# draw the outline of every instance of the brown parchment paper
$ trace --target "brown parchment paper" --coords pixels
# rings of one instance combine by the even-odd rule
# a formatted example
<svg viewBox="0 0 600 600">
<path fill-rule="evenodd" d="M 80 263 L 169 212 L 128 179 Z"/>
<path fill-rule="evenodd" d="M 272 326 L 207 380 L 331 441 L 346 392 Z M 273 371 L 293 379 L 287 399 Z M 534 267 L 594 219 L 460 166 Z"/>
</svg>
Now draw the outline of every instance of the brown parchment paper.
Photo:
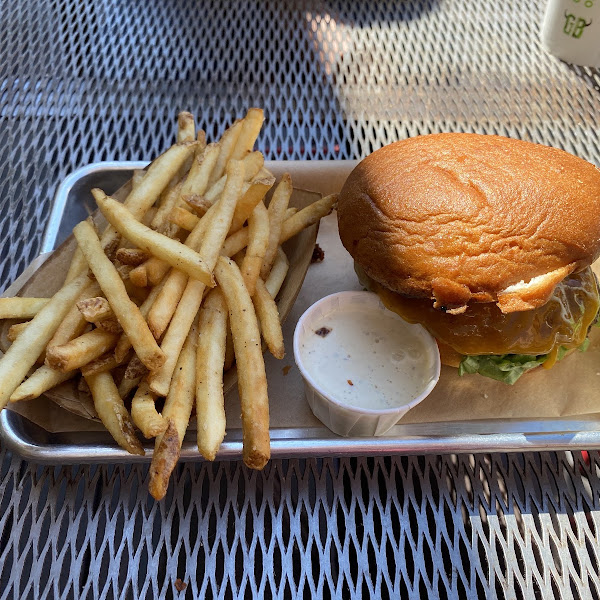
<svg viewBox="0 0 600 600">
<path fill-rule="evenodd" d="M 582 417 L 600 413 L 600 329 L 592 332 L 592 342 L 586 353 L 576 352 L 550 370 L 538 369 L 523 376 L 513 387 L 476 375 L 460 378 L 456 369 L 443 366 L 440 380 L 433 393 L 399 421 L 403 424 L 519 419 L 543 420 L 557 417 Z M 313 415 L 305 399 L 303 381 L 293 359 L 292 340 L 296 323 L 302 313 L 312 304 L 324 296 L 342 290 L 362 289 L 355 276 L 352 260 L 340 243 L 335 213 L 322 220 L 317 241 L 325 252 L 325 261 L 311 265 L 295 302 L 291 308 L 283 328 L 287 352 L 283 360 L 279 361 L 267 354 L 265 360 L 268 378 L 271 428 L 292 430 L 293 433 L 325 427 Z M 273 169 L 277 176 L 285 170 L 291 173 L 294 181 L 301 180 L 302 186 L 326 194 L 340 189 L 352 165 L 342 162 L 276 163 Z M 50 432 L 101 430 L 102 425 L 69 413 L 45 398 L 9 406 Z M 239 399 L 235 387 L 226 397 L 227 430 L 239 429 L 241 427 Z M 295 168 L 300 171 L 294 180 Z M 79 400 L 69 399 L 75 405 Z M 193 419 L 190 428 L 194 429 Z"/>
</svg>

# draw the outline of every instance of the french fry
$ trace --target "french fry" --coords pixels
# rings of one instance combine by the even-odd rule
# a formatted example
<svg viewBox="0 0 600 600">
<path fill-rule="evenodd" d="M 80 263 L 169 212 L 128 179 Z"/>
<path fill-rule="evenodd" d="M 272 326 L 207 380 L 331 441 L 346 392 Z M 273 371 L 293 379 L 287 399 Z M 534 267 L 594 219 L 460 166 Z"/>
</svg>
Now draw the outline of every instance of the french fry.
<svg viewBox="0 0 600 600">
<path fill-rule="evenodd" d="M 261 332 L 269 350 L 274 357 L 278 359 L 283 359 L 285 352 L 283 336 L 279 314 L 276 303 L 270 294 L 263 280 L 258 278 L 255 285 L 255 292 L 252 298 L 256 312 L 260 325 Z"/>
<path fill-rule="evenodd" d="M 245 284 L 251 297 L 254 293 L 255 285 L 260 273 L 265 253 L 267 249 L 269 241 L 269 219 L 268 212 L 262 201 L 257 204 L 249 218 L 248 231 L 248 246 L 243 260 L 241 269 Z"/>
<path fill-rule="evenodd" d="M 145 288 L 149 285 L 146 266 L 146 262 L 132 269 L 129 275 L 129 279 L 131 283 L 137 287 L 141 288 Z"/>
<path fill-rule="evenodd" d="M 145 376 L 148 372 L 147 368 L 143 364 L 135 354 L 131 359 L 126 369 L 124 374 L 124 378 L 129 379 L 136 379 Z"/>
<path fill-rule="evenodd" d="M 87 269 L 87 264 L 83 255 L 79 249 L 77 248 L 74 253 L 65 279 L 65 283 L 69 283 L 81 274 Z"/>
<path fill-rule="evenodd" d="M 123 329 L 121 325 L 116 317 L 104 319 L 96 322 L 96 326 L 100 329 L 107 332 L 120 335 L 123 333 Z"/>
<path fill-rule="evenodd" d="M 226 349 L 228 312 L 226 303 L 220 289 L 217 288 L 209 293 L 200 310 L 199 325 L 200 334 L 197 348 L 196 371 L 196 396 L 197 442 L 198 448 L 203 457 L 208 460 L 214 460 L 217 452 L 225 436 L 226 421 L 224 405 L 223 376 Z"/>
<path fill-rule="evenodd" d="M 264 197 L 271 188 L 275 182 L 275 177 L 257 179 L 252 182 L 247 189 L 238 203 L 232 222 L 230 233 L 233 233 L 242 227 L 256 206 L 263 201 Z"/>
<path fill-rule="evenodd" d="M 242 128 L 242 120 L 236 120 L 224 133 L 219 141 L 220 149 L 218 158 L 209 178 L 208 185 L 209 189 L 215 182 L 219 180 L 225 171 L 228 162 L 233 152 Z"/>
<path fill-rule="evenodd" d="M 288 207 L 286 211 L 285 216 L 284 222 L 299 211 L 298 207 Z"/>
<path fill-rule="evenodd" d="M 268 276 L 280 242 L 281 233 L 285 215 L 293 189 L 290 175 L 286 173 L 282 178 L 274 193 L 268 208 L 269 222 L 269 240 L 261 268 L 260 276 L 264 279 Z"/>
<path fill-rule="evenodd" d="M 170 218 L 169 216 L 171 222 L 179 227 L 188 231 L 192 231 L 199 221 L 199 217 L 192 213 L 188 210 L 182 207 L 175 207 L 171 213 Z"/>
<path fill-rule="evenodd" d="M 164 337 L 161 347 L 167 358 L 161 368 L 151 373 L 148 379 L 151 390 L 161 396 L 165 396 L 168 391 L 177 358 L 192 324 L 193 320 L 199 309 L 205 289 L 204 283 L 190 278 Z M 214 211 L 210 211 L 203 219 L 210 217 L 210 221 L 200 247 L 200 254 L 205 257 L 206 263 L 211 272 L 217 262 L 221 248 L 229 230 L 237 202 L 241 193 L 244 174 L 243 162 L 231 160 L 227 166 L 227 181 L 223 194 Z"/>
<path fill-rule="evenodd" d="M 96 233 L 86 221 L 80 223 L 74 228 L 73 233 L 97 281 L 105 295 L 115 315 L 129 338 L 138 357 L 150 369 L 158 369 L 163 363 L 166 358 L 158 346 L 143 317 L 137 305 L 130 300 L 123 283 L 115 267 L 106 256 L 103 251 Z"/>
<path fill-rule="evenodd" d="M 71 371 L 63 372 L 55 370 L 43 364 L 27 379 L 17 387 L 10 397 L 10 402 L 14 402 L 33 399 L 38 397 L 45 392 L 59 384 L 70 379 L 76 375 L 76 371 Z"/>
<path fill-rule="evenodd" d="M 242 159 L 252 150 L 262 127 L 264 120 L 264 113 L 262 109 L 256 108 L 250 108 L 243 120 L 241 130 L 234 150 L 231 157 L 233 159 Z"/>
<path fill-rule="evenodd" d="M 118 391 L 121 398 L 124 399 L 129 396 L 132 391 L 138 387 L 142 379 L 142 377 L 133 378 L 131 379 L 123 377 L 118 386 Z"/>
<path fill-rule="evenodd" d="M 256 151 L 249 154 L 243 159 L 245 176 L 243 181 L 249 182 L 255 178 L 261 179 L 268 179 L 273 176 L 267 171 L 262 172 L 264 161 L 264 157 L 261 152 Z M 224 189 L 226 181 L 226 175 L 222 175 L 207 191 L 204 196 L 204 200 L 211 205 L 215 203 L 221 195 Z"/>
<path fill-rule="evenodd" d="M 56 329 L 88 282 L 86 275 L 80 275 L 69 283 L 63 286 L 35 316 L 29 325 L 8 349 L 0 361 L 0 410 L 5 407 L 13 393 L 23 380 L 52 337 Z"/>
<path fill-rule="evenodd" d="M 81 374 L 85 377 L 99 373 L 109 371 L 115 368 L 118 364 L 112 352 L 105 354 L 81 367 Z"/>
<path fill-rule="evenodd" d="M 144 456 L 145 452 L 135 433 L 135 428 L 119 394 L 111 373 L 107 372 L 102 372 L 84 378 L 90 389 L 97 414 L 106 428 L 120 446 L 131 454 Z"/>
<path fill-rule="evenodd" d="M 155 286 L 163 279 L 171 267 L 169 264 L 155 257 L 151 257 L 146 263 L 146 269 L 148 281 L 149 285 Z"/>
<path fill-rule="evenodd" d="M 265 283 L 266 288 L 273 299 L 275 299 L 281 287 L 289 269 L 289 262 L 284 252 L 281 247 L 279 247 L 277 253 L 272 269 Z"/>
<path fill-rule="evenodd" d="M 185 433 L 188 427 L 196 390 L 196 343 L 198 336 L 197 327 L 193 326 L 190 330 L 178 360 L 176 372 L 165 401 L 162 416 L 168 423 L 165 433 L 160 435 L 156 439 L 154 452 L 150 469 L 149 492 L 157 500 L 162 499 L 166 493 L 170 476 L 178 460 Z"/>
<path fill-rule="evenodd" d="M 0 298 L 0 319 L 30 319 L 36 315 L 48 302 L 48 298 L 14 297 L 8 297 L 4 298 Z"/>
<path fill-rule="evenodd" d="M 141 219 L 144 215 L 156 201 L 172 179 L 176 176 L 180 169 L 193 155 L 197 145 L 196 141 L 174 145 L 150 164 L 145 175 L 138 185 L 134 187 L 125 200 L 124 205 L 135 219 Z M 101 243 L 105 249 L 114 247 L 118 240 L 119 234 L 111 223 L 101 236 Z"/>
<path fill-rule="evenodd" d="M 298 234 L 302 230 L 316 223 L 323 217 L 331 213 L 337 201 L 337 194 L 333 194 L 325 197 L 315 202 L 300 210 L 284 222 L 282 228 L 279 243 L 281 244 Z"/>
<path fill-rule="evenodd" d="M 14 342 L 17 338 L 29 324 L 31 321 L 27 321 L 15 324 L 10 327 L 7 334 L 7 337 L 10 342 Z"/>
<path fill-rule="evenodd" d="M 119 248 L 116 253 L 116 257 L 121 263 L 135 267 L 138 266 L 146 261 L 150 258 L 150 254 L 146 251 L 135 248 Z"/>
<path fill-rule="evenodd" d="M 224 372 L 229 370 L 233 365 L 235 361 L 235 356 L 233 344 L 233 340 L 230 326 L 228 320 L 227 331 L 226 346 L 225 351 Z"/>
<path fill-rule="evenodd" d="M 217 162 L 220 152 L 220 145 L 216 143 L 212 143 L 207 145 L 203 153 L 196 157 L 181 190 L 181 197 L 183 201 L 190 201 L 187 199 L 202 195 L 206 192 L 210 176 Z"/>
<path fill-rule="evenodd" d="M 162 282 L 153 288 L 147 297 L 139 308 L 140 312 L 144 318 L 147 318 L 149 312 L 160 292 L 164 283 Z M 115 347 L 115 357 L 118 362 L 122 363 L 131 348 L 131 342 L 126 334 L 122 334 Z"/>
<path fill-rule="evenodd" d="M 152 230 L 135 220 L 133 216 L 123 205 L 105 195 L 101 190 L 93 189 L 92 193 L 101 211 L 107 220 L 126 238 L 130 240 L 139 247 L 150 252 L 155 256 L 167 262 L 172 266 L 187 273 L 191 277 L 201 281 L 210 288 L 214 285 L 211 273 L 202 257 L 188 246 Z"/>
<path fill-rule="evenodd" d="M 94 329 L 75 338 L 61 345 L 56 345 L 48 348 L 46 352 L 46 364 L 53 369 L 63 372 L 76 370 L 80 368 L 103 355 L 114 347 L 118 339 L 118 335 L 109 333 L 99 329 Z"/>
<path fill-rule="evenodd" d="M 94 297 L 81 300 L 76 303 L 77 308 L 87 322 L 94 323 L 105 319 L 114 318 L 114 314 L 110 305 L 107 299 L 103 297 Z"/>
<path fill-rule="evenodd" d="M 161 195 L 161 202 L 159 207 L 149 225 L 150 228 L 171 237 L 174 230 L 169 227 L 169 216 L 172 210 L 177 204 L 180 197 L 183 181 L 179 181 L 178 183 L 166 189 Z"/>
<path fill-rule="evenodd" d="M 177 143 L 181 143 L 193 141 L 196 139 L 195 124 L 194 116 L 190 113 L 186 111 L 183 111 L 178 114 L 177 121 Z"/>
<path fill-rule="evenodd" d="M 146 438 L 153 438 L 161 434 L 166 430 L 168 423 L 157 411 L 155 404 L 157 396 L 151 392 L 146 381 L 142 381 L 135 394 L 132 400 L 131 412 L 132 420 Z"/>
<path fill-rule="evenodd" d="M 142 169 L 135 169 L 133 172 L 131 181 L 132 189 L 136 188 L 141 182 L 146 172 Z"/>
<path fill-rule="evenodd" d="M 243 440 L 243 461 L 249 468 L 262 469 L 270 457 L 269 422 L 269 408 L 267 390 L 267 382 L 257 319 L 251 299 L 244 285 L 240 271 L 231 259 L 220 257 L 214 272 L 218 283 L 224 295 L 228 307 L 238 372 L 238 387 L 241 405 Z"/>
</svg>

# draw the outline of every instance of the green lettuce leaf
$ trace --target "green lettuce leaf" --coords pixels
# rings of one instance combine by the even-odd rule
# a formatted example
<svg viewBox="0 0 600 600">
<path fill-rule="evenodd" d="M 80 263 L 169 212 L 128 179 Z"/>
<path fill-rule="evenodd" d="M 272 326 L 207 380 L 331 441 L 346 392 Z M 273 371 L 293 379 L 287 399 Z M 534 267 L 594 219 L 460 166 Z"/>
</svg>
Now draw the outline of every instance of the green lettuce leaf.
<svg viewBox="0 0 600 600">
<path fill-rule="evenodd" d="M 539 366 L 546 360 L 548 355 L 543 355 L 537 356 L 517 354 L 507 354 L 505 355 L 483 355 L 465 356 L 459 366 L 459 375 L 479 373 L 481 375 L 512 385 L 526 372 Z"/>
</svg>

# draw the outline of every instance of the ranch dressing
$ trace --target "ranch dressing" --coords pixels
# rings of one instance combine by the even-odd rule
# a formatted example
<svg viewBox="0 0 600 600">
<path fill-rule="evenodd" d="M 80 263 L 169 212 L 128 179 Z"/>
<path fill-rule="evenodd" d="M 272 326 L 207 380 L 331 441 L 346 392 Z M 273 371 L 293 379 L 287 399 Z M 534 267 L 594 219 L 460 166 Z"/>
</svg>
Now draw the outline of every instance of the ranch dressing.
<svg viewBox="0 0 600 600">
<path fill-rule="evenodd" d="M 304 368 L 319 385 L 323 392 L 339 402 L 356 408 L 380 410 L 392 409 L 410 402 L 421 394 L 432 380 L 432 357 L 422 336 L 410 325 L 393 313 L 381 309 L 375 310 L 358 306 L 329 312 L 314 320 L 310 326 L 311 331 L 306 331 L 299 348 Z"/>
</svg>

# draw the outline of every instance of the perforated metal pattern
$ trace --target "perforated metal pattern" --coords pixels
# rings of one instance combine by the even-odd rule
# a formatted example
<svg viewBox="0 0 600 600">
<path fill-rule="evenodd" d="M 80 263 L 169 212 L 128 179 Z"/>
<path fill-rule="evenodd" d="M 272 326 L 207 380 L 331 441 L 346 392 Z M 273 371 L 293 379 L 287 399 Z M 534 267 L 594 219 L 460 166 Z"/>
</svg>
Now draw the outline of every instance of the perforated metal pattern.
<svg viewBox="0 0 600 600">
<path fill-rule="evenodd" d="M 71 170 L 93 161 L 150 158 L 171 143 L 175 115 L 181 108 L 194 111 L 212 139 L 250 104 L 264 106 L 268 118 L 259 144 L 268 158 L 357 158 L 392 140 L 434 131 L 463 130 L 505 134 L 563 147 L 600 165 L 597 124 L 600 120 L 600 77 L 597 70 L 568 67 L 544 54 L 537 41 L 543 2 L 382 1 L 312 2 L 76 2 L 72 0 L 0 1 L 0 284 L 5 287 L 37 253 L 55 185 Z M 238 463 L 178 466 L 167 500 L 157 505 L 148 497 L 146 467 L 35 467 L 0 449 L 0 598 L 306 597 L 566 597 L 598 597 L 599 462 L 595 454 L 589 467 L 579 455 L 545 454 L 272 462 L 263 473 L 251 473 Z M 178 593 L 174 582 L 179 576 L 189 587 Z"/>
</svg>

